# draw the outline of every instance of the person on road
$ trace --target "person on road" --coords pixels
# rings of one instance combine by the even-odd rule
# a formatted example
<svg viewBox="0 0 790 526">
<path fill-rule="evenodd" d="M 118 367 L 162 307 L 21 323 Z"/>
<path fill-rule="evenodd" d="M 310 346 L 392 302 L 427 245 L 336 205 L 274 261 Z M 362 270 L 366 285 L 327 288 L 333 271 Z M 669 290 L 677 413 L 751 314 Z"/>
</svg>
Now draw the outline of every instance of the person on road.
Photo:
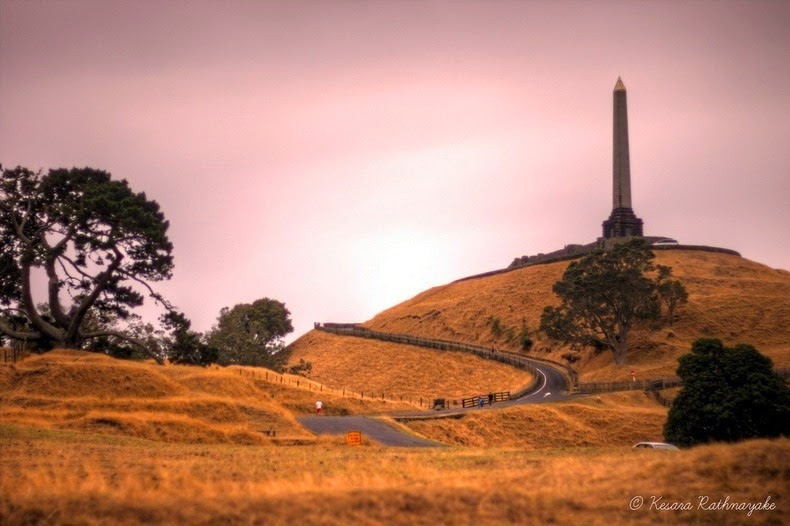
<svg viewBox="0 0 790 526">
<path fill-rule="evenodd" d="M 478 398 L 478 405 L 482 410 L 484 403 L 484 399 L 482 394 L 480 394 Z"/>
<path fill-rule="evenodd" d="M 321 416 L 322 414 L 323 405 L 321 401 L 320 400 L 315 403 L 316 412 L 317 416 Z"/>
<path fill-rule="evenodd" d="M 494 400 L 494 394 L 490 392 L 488 395 L 488 400 L 489 406 L 490 408 L 493 404 Z"/>
</svg>

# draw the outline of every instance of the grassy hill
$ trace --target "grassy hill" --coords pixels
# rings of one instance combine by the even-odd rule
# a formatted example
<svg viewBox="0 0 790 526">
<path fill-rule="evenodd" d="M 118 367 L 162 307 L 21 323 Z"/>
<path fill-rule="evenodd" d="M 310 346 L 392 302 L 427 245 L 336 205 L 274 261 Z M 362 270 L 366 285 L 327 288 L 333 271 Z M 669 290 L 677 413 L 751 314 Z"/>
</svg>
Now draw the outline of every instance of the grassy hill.
<svg viewBox="0 0 790 526">
<path fill-rule="evenodd" d="M 477 447 L 499 447 L 525 449 L 630 446 L 641 441 L 663 441 L 663 426 L 667 416 L 667 409 L 657 404 L 641 392 L 627 392 L 580 398 L 553 404 L 542 404 L 512 407 L 499 411 L 477 411 L 459 419 L 412 420 L 404 424 L 419 435 L 453 445 Z"/>
<path fill-rule="evenodd" d="M 311 331 L 291 345 L 290 363 L 297 363 L 301 358 L 311 362 L 313 367 L 310 378 L 329 386 L 339 388 L 347 388 L 370 393 L 389 393 L 429 399 L 437 397 L 460 398 L 481 393 L 509 391 L 515 392 L 527 386 L 534 379 L 529 372 L 460 352 L 445 352 L 373 340 L 341 336 L 319 331 Z"/>
<path fill-rule="evenodd" d="M 114 359 L 103 355 L 78 351 L 58 350 L 39 355 L 34 355 L 14 365 L 0 365 L 0 423 L 34 427 L 126 436 L 164 442 L 219 444 L 266 444 L 276 440 L 302 440 L 313 438 L 296 420 L 297 415 L 311 413 L 317 396 L 323 399 L 328 415 L 379 413 L 388 411 L 414 409 L 412 405 L 352 398 L 320 390 L 322 386 L 299 379 L 251 368 L 206 368 L 182 366 L 165 366 Z M 276 438 L 266 434 L 274 429 Z"/>
<path fill-rule="evenodd" d="M 751 344 L 773 359 L 776 366 L 790 366 L 790 272 L 771 268 L 733 255 L 693 250 L 656 251 L 656 263 L 671 266 L 675 276 L 683 282 L 689 293 L 689 303 L 678 310 L 678 318 L 672 327 L 664 324 L 635 331 L 632 347 L 624 367 L 616 367 L 609 351 L 597 354 L 587 351 L 575 366 L 580 372 L 582 381 L 609 380 L 628 380 L 630 369 L 636 369 L 641 378 L 674 376 L 678 357 L 689 351 L 691 343 L 701 337 L 716 337 L 731 345 L 742 342 Z M 567 349 L 538 333 L 540 314 L 545 306 L 559 303 L 550 288 L 561 277 L 568 261 L 522 268 L 506 273 L 447 284 L 430 289 L 377 315 L 363 325 L 374 330 L 453 340 L 518 350 L 517 341 L 508 341 L 507 332 L 517 336 L 523 324 L 528 328 L 535 343 L 531 354 L 561 361 L 561 356 Z M 300 352 L 296 356 L 313 361 L 315 367 L 321 367 L 324 354 L 321 342 L 308 348 L 297 342 Z M 496 337 L 491 331 L 491 321 L 498 318 L 503 334 Z"/>
<path fill-rule="evenodd" d="M 312 438 L 299 424 L 295 416 L 311 412 L 317 389 L 331 414 L 384 412 L 409 407 L 377 400 L 346 398 L 313 383 L 252 368 L 205 368 L 124 361 L 78 351 L 53 351 L 0 367 L 0 524 L 191 524 L 195 523 L 224 524 L 470 524 L 581 523 L 590 524 L 743 523 L 780 524 L 790 457 L 790 439 L 705 446 L 677 452 L 633 451 L 632 442 L 659 438 L 666 411 L 641 393 L 616 393 L 555 404 L 473 411 L 463 418 L 406 424 L 412 431 L 459 447 L 428 449 L 382 448 L 364 437 L 362 447 L 346 447 L 341 438 Z M 633 497 L 653 495 L 684 502 L 699 495 L 755 503 L 771 497 L 781 508 L 745 516 L 746 512 L 693 510 L 673 512 L 628 508 Z M 437 362 L 466 376 L 466 354 L 445 353 L 453 363 Z M 346 347 L 345 338 L 316 333 L 314 345 Z M 418 377 L 426 355 L 400 357 Z M 404 349 L 372 347 L 359 351 L 390 356 Z M 404 376 L 394 386 L 419 385 Z M 485 362 L 476 364 L 473 372 L 489 371 Z M 260 432 L 275 426 L 276 439 Z"/>
</svg>

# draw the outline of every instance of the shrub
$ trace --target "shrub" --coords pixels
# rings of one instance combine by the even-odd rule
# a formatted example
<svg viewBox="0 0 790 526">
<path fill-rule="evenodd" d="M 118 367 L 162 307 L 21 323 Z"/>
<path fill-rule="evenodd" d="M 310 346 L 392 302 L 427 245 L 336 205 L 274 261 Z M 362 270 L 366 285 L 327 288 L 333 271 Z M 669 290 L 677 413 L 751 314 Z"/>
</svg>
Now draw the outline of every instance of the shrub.
<svg viewBox="0 0 790 526">
<path fill-rule="evenodd" d="M 693 342 L 692 352 L 681 357 L 677 373 L 683 381 L 683 387 L 671 406 L 664 429 L 664 436 L 667 441 L 686 446 L 713 441 L 732 442 L 750 438 L 790 436 L 790 391 L 784 381 L 772 371 L 772 361 L 750 345 L 739 344 L 732 348 L 725 347 L 719 339 L 703 339 Z"/>
</svg>

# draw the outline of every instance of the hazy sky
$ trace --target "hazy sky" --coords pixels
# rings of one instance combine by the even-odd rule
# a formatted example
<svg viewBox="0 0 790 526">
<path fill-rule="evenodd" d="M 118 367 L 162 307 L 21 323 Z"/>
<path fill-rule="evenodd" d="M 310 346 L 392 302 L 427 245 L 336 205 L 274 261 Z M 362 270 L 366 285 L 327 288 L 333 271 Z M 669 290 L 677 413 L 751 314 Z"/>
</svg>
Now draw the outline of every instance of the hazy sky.
<svg viewBox="0 0 790 526">
<path fill-rule="evenodd" d="M 104 169 L 160 203 L 170 223 L 176 263 L 174 278 L 160 288 L 204 331 L 212 326 L 221 308 L 267 296 L 286 302 L 300 336 L 316 321 L 361 321 L 426 289 L 469 275 L 505 267 L 516 257 L 594 241 L 611 210 L 612 144 L 612 90 L 619 75 L 628 91 L 633 206 L 648 235 L 672 236 L 683 243 L 714 245 L 738 250 L 748 259 L 787 270 L 790 266 L 790 2 L 784 1 L 313 1 L 0 1 L 0 163 L 38 168 L 85 166 Z"/>
</svg>

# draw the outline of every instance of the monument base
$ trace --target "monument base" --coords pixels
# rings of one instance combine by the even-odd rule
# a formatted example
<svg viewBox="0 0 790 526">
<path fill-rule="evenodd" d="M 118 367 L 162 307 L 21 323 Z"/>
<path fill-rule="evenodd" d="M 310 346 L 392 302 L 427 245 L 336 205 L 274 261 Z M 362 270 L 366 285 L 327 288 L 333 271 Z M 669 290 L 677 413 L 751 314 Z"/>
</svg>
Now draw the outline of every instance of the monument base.
<svg viewBox="0 0 790 526">
<path fill-rule="evenodd" d="M 631 208 L 614 208 L 609 218 L 602 223 L 603 231 L 603 238 L 607 239 L 611 238 L 628 237 L 643 237 L 643 221 L 635 215 Z"/>
</svg>

